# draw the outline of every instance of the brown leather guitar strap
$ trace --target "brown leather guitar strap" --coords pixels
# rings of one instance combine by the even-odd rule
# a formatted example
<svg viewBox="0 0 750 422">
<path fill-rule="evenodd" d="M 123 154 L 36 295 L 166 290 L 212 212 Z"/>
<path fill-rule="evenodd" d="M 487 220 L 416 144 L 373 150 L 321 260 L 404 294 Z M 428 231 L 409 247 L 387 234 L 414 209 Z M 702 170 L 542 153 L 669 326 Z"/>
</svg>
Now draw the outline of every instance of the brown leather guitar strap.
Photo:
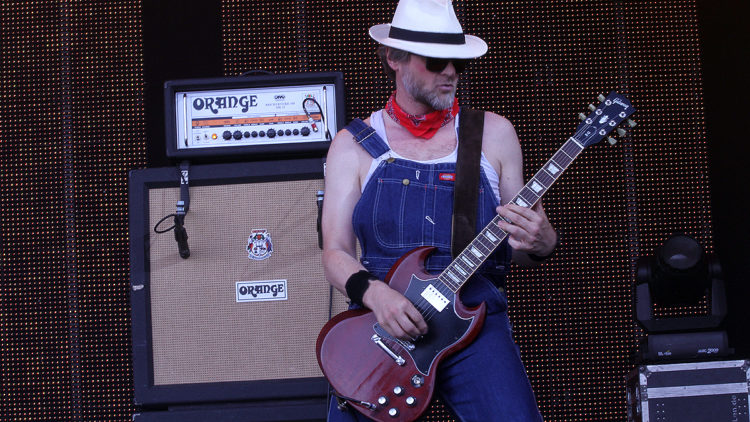
<svg viewBox="0 0 750 422">
<path fill-rule="evenodd" d="M 476 226 L 478 199 L 480 180 L 480 167 L 481 151 L 484 123 L 484 111 L 474 110 L 462 107 L 459 118 L 459 136 L 454 193 L 452 232 L 452 255 L 454 259 L 476 236 Z"/>
</svg>

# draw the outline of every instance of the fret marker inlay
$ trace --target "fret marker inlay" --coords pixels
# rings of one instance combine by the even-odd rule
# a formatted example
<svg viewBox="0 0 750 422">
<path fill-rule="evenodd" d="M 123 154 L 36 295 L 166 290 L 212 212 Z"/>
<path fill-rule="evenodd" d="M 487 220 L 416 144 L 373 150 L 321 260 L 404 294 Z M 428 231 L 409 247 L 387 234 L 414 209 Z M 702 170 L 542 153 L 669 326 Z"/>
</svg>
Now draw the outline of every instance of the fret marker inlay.
<svg viewBox="0 0 750 422">
<path fill-rule="evenodd" d="M 447 272 L 448 276 L 455 282 L 460 284 L 461 282 L 461 280 L 455 275 L 451 272 Z"/>
</svg>

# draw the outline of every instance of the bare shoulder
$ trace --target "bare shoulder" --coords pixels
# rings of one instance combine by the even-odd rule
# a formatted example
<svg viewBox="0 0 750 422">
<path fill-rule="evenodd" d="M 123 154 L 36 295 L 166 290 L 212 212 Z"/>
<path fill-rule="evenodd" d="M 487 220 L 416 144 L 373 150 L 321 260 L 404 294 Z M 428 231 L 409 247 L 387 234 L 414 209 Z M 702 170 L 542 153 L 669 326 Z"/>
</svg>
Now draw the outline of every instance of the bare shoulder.
<svg viewBox="0 0 750 422">
<path fill-rule="evenodd" d="M 343 129 L 337 133 L 332 142 L 327 155 L 326 164 L 326 174 L 333 177 L 326 177 L 326 184 L 333 183 L 337 180 L 346 180 L 348 184 L 354 181 L 360 181 L 368 168 L 371 158 L 367 152 L 358 144 L 351 133 L 347 129 Z"/>
<path fill-rule="evenodd" d="M 512 130 L 514 131 L 512 123 L 506 118 L 493 112 L 485 111 L 485 125 L 489 125 L 491 127 L 496 130 Z"/>
<path fill-rule="evenodd" d="M 331 146 L 329 150 L 329 156 L 331 152 L 336 153 L 359 152 L 359 150 L 365 151 L 357 143 L 350 131 L 346 129 L 342 129 L 337 133 L 332 141 Z M 369 125 L 369 118 L 363 121 Z"/>
<path fill-rule="evenodd" d="M 485 121 L 483 135 L 483 143 L 482 150 L 489 161 L 501 176 L 504 168 L 511 166 L 519 165 L 522 159 L 521 154 L 521 150 L 517 134 L 512 124 L 507 118 L 491 112 L 485 112 Z"/>
<path fill-rule="evenodd" d="M 485 118 L 484 139 L 490 143 L 490 146 L 501 147 L 512 147 L 518 145 L 518 138 L 513 125 L 507 118 L 491 112 L 485 112 Z"/>
</svg>

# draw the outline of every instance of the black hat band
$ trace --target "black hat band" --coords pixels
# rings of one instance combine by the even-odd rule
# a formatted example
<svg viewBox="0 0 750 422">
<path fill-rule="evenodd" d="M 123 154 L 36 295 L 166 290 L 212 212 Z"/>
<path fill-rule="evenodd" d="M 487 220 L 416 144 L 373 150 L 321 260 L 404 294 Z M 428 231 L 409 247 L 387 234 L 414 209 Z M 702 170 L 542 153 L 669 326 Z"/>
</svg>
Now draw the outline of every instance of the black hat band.
<svg viewBox="0 0 750 422">
<path fill-rule="evenodd" d="M 450 44 L 461 45 L 465 44 L 465 35 L 462 33 L 440 33 L 416 31 L 409 30 L 391 26 L 389 33 L 390 38 L 406 41 L 441 44 Z"/>
</svg>

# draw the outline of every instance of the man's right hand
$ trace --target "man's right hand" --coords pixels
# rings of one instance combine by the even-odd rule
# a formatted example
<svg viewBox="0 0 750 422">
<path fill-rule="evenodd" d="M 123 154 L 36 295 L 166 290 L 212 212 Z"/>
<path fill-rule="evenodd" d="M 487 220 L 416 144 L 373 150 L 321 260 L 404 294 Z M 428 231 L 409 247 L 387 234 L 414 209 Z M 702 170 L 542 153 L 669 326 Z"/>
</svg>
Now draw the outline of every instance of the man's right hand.
<svg viewBox="0 0 750 422">
<path fill-rule="evenodd" d="M 412 340 L 427 333 L 428 327 L 420 313 L 406 297 L 383 282 L 378 280 L 373 280 L 363 295 L 363 304 L 373 311 L 379 324 L 390 334 L 397 338 L 404 340 Z"/>
</svg>

